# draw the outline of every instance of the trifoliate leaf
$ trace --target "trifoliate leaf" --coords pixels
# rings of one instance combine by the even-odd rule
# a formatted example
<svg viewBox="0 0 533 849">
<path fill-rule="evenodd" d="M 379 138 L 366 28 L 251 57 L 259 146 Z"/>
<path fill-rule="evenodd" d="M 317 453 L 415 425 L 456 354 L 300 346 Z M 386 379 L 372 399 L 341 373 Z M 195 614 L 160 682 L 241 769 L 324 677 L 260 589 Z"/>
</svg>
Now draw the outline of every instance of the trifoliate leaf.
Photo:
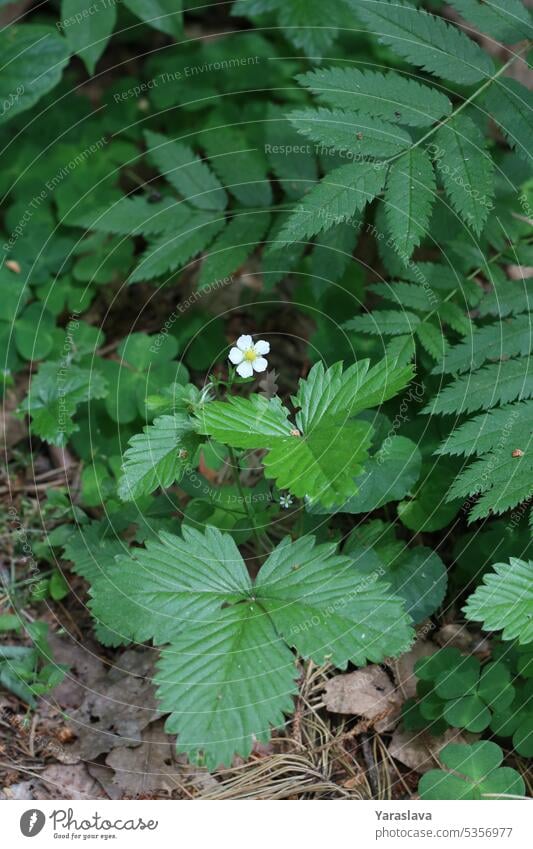
<svg viewBox="0 0 533 849">
<path fill-rule="evenodd" d="M 314 365 L 306 381 L 300 381 L 298 392 L 291 400 L 299 410 L 296 416 L 296 428 L 289 423 L 287 411 L 278 398 L 270 400 L 254 394 L 251 399 L 231 398 L 226 402 L 216 402 L 206 405 L 199 420 L 199 431 L 233 447 L 269 449 L 263 460 L 266 476 L 275 479 L 279 488 L 286 488 L 298 497 L 307 497 L 311 503 L 317 501 L 326 507 L 341 504 L 356 491 L 354 479 L 361 471 L 368 454 L 373 428 L 366 422 L 354 419 L 355 413 L 378 405 L 394 395 L 408 382 L 412 375 L 412 367 L 390 368 L 385 361 L 369 369 L 369 360 L 354 364 L 343 372 L 341 362 L 326 370 L 321 362 Z"/>
<path fill-rule="evenodd" d="M 471 745 L 449 744 L 442 749 L 439 756 L 442 763 L 451 771 L 439 770 L 431 770 L 423 775 L 419 783 L 419 792 L 422 799 L 433 800 L 450 800 L 454 799 L 465 800 L 489 800 L 503 796 L 523 796 L 525 792 L 525 784 L 520 774 L 514 769 L 500 766 L 504 757 L 501 748 L 491 741 L 480 741 Z"/>
<path fill-rule="evenodd" d="M 344 667 L 349 660 L 362 664 L 400 654 L 410 646 L 414 633 L 401 601 L 388 591 L 386 584 L 360 576 L 350 559 L 336 555 L 334 545 L 316 545 L 314 537 L 305 536 L 294 542 L 287 537 L 267 558 L 254 584 L 250 579 L 243 560 L 231 536 L 208 526 L 204 534 L 183 525 L 181 538 L 165 532 L 142 548 L 130 549 L 130 557 L 119 557 L 107 573 L 98 575 L 93 585 L 91 607 L 95 616 L 121 635 L 140 641 L 152 638 L 156 644 L 169 644 L 164 650 L 156 677 L 162 709 L 171 713 L 166 730 L 178 734 L 177 749 L 186 751 L 194 762 L 206 762 L 210 768 L 230 763 L 235 752 L 247 758 L 255 740 L 268 741 L 270 726 L 279 726 L 292 708 L 296 674 L 294 658 L 287 645 L 294 646 L 303 656 L 321 664 L 328 657 Z"/>
</svg>

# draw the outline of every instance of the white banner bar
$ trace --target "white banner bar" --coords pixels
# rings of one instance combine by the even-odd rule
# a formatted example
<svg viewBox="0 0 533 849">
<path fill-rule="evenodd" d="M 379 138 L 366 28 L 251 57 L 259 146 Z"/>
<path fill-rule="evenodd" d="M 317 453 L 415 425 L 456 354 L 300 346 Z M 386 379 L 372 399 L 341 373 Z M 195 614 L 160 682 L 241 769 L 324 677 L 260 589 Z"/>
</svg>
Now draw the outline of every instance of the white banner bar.
<svg viewBox="0 0 533 849">
<path fill-rule="evenodd" d="M 31 845 L 37 849 L 71 844 L 130 847 L 166 846 L 200 849 L 228 847 L 232 849 L 270 849 L 338 846 L 344 849 L 365 849 L 369 846 L 384 847 L 442 846 L 457 847 L 523 847 L 531 844 L 531 801 L 431 802 L 390 802 L 368 801 L 331 802 L 332 810 L 327 813 L 321 801 L 248 801 L 222 802 L 142 801 L 40 801 L 36 802 L 4 801 L 0 809 L 2 822 L 1 845 L 8 848 Z"/>
</svg>

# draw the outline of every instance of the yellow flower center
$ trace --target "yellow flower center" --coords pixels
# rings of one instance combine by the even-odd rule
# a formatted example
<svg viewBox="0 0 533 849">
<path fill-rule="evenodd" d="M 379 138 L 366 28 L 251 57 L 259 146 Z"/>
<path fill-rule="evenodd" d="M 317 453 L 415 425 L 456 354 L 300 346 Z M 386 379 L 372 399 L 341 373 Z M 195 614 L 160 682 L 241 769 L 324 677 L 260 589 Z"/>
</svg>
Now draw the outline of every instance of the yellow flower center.
<svg viewBox="0 0 533 849">
<path fill-rule="evenodd" d="M 253 347 L 248 349 L 244 352 L 244 358 L 246 361 L 253 362 L 257 357 L 257 355 Z"/>
</svg>

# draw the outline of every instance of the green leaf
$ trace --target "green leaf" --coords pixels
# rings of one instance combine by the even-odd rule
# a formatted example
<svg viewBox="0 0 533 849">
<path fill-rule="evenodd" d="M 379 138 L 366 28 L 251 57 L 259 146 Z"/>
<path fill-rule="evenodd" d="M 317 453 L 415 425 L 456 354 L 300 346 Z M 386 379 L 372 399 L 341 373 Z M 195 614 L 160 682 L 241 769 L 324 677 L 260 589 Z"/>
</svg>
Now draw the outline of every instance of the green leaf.
<svg viewBox="0 0 533 849">
<path fill-rule="evenodd" d="M 327 370 L 321 361 L 314 365 L 305 380 L 300 380 L 297 394 L 292 399 L 295 406 L 301 408 L 296 419 L 299 428 L 306 431 L 318 424 L 322 416 L 326 413 L 333 416 L 346 411 L 352 416 L 364 410 L 378 406 L 393 397 L 410 382 L 413 376 L 413 366 L 391 366 L 384 359 L 370 368 L 370 360 L 364 359 L 353 364 L 343 371 L 342 363 L 336 363 Z"/>
<path fill-rule="evenodd" d="M 157 203 L 151 203 L 146 197 L 139 195 L 124 196 L 110 206 L 85 213 L 78 218 L 68 219 L 70 223 L 100 232 L 125 236 L 136 235 L 150 236 L 183 228 L 189 221 L 191 214 L 191 208 L 182 202 L 178 202 L 170 198 L 163 198 Z"/>
<path fill-rule="evenodd" d="M 63 69 L 69 60 L 69 53 L 66 41 L 58 35 L 54 28 L 31 24 L 25 24 L 21 26 L 12 25 L 3 29 L 0 33 L 0 50 L 3 66 L 0 82 L 0 124 L 6 122 L 22 112 L 32 107 L 60 81 Z"/>
<path fill-rule="evenodd" d="M 186 223 L 174 234 L 167 233 L 149 245 L 129 278 L 130 283 L 146 281 L 180 270 L 193 258 L 210 244 L 219 231 L 224 227 L 225 221 L 224 217 L 210 212 L 198 210 L 190 213 Z"/>
<path fill-rule="evenodd" d="M 145 137 L 148 148 L 148 159 L 154 166 L 184 198 L 188 202 L 199 209 L 214 210 L 224 210 L 227 204 L 227 196 L 222 186 L 207 164 L 198 157 L 190 147 L 183 143 L 173 140 L 162 134 L 149 131 L 145 131 Z"/>
<path fill-rule="evenodd" d="M 116 4 L 112 2 L 95 3 L 90 0 L 62 0 L 60 25 L 65 35 L 70 50 L 80 56 L 88 71 L 92 75 L 98 60 L 104 51 L 115 26 L 116 18 Z"/>
<path fill-rule="evenodd" d="M 171 642 L 184 630 L 219 616 L 222 605 L 238 601 L 250 591 L 251 583 L 241 556 L 231 536 L 208 526 L 205 535 L 185 524 L 181 528 L 182 537 L 162 531 L 156 540 L 148 539 L 145 548 L 130 549 L 129 555 L 116 558 L 112 567 L 94 579 L 90 606 L 94 615 L 122 638 L 132 639 L 142 642 L 150 638 L 159 645 Z"/>
<path fill-rule="evenodd" d="M 528 35 L 530 39 L 533 34 L 530 15 L 528 11 L 520 0 L 491 0 L 490 4 L 479 0 L 451 0 L 451 4 L 457 9 L 463 18 L 482 32 L 488 34 L 499 41 L 511 44 L 520 41 Z"/>
<path fill-rule="evenodd" d="M 525 357 L 488 365 L 477 371 L 458 378 L 439 392 L 422 411 L 433 414 L 469 413 L 479 409 L 487 409 L 498 404 L 527 399 L 533 397 L 533 370 L 531 358 Z"/>
<path fill-rule="evenodd" d="M 491 116 L 499 125 L 510 145 L 517 149 L 522 158 L 527 159 L 531 157 L 530 147 L 533 128 L 533 96 L 531 91 L 517 81 L 506 77 L 495 82 L 483 95 L 483 105 Z"/>
<path fill-rule="evenodd" d="M 449 347 L 448 343 L 440 328 L 429 321 L 422 321 L 415 329 L 416 336 L 422 346 L 430 355 L 434 360 L 441 361 Z"/>
<path fill-rule="evenodd" d="M 250 755 L 253 741 L 268 742 L 271 728 L 284 725 L 284 715 L 293 711 L 293 695 L 297 694 L 295 659 L 260 605 L 250 602 L 221 610 L 213 620 L 188 628 L 162 654 L 155 678 L 162 711 L 171 713 L 164 727 L 169 734 L 178 734 L 178 745 L 193 761 L 205 763 L 211 770 L 222 764 L 230 764 L 235 753 L 246 759 Z"/>
<path fill-rule="evenodd" d="M 123 474 L 119 483 L 118 494 L 125 501 L 132 500 L 152 492 L 159 487 L 168 487 L 178 479 L 190 463 L 191 458 L 198 444 L 189 418 L 186 414 L 176 413 L 172 415 L 165 415 L 154 420 L 153 424 L 145 427 L 142 433 L 132 437 L 129 442 L 129 446 L 124 455 Z"/>
<path fill-rule="evenodd" d="M 239 214 L 233 217 L 229 224 L 210 246 L 208 254 L 203 263 L 198 283 L 198 288 L 208 287 L 223 281 L 230 283 L 232 274 L 238 270 L 255 250 L 266 234 L 270 223 L 270 217 L 268 213 L 258 212 Z"/>
<path fill-rule="evenodd" d="M 199 135 L 200 142 L 205 148 L 213 169 L 226 189 L 233 194 L 242 205 L 256 207 L 269 207 L 272 203 L 272 195 L 265 157 L 259 149 L 251 146 L 248 138 L 242 131 L 234 127 L 217 126 Z"/>
<path fill-rule="evenodd" d="M 93 584 L 91 608 L 98 619 L 122 635 L 141 641 L 152 638 L 156 644 L 166 644 L 156 677 L 162 710 L 171 714 L 166 730 L 178 734 L 178 749 L 186 751 L 194 762 L 206 762 L 210 768 L 231 762 L 234 751 L 247 758 L 255 739 L 268 740 L 270 726 L 283 724 L 285 713 L 291 712 L 296 674 L 294 659 L 286 644 L 294 645 L 299 652 L 321 664 L 328 655 L 344 667 L 349 660 L 363 664 L 367 659 L 378 662 L 408 649 L 414 634 L 402 602 L 387 590 L 386 585 L 359 575 L 350 559 L 336 555 L 334 545 L 316 545 L 313 537 L 305 536 L 294 542 L 287 538 L 269 555 L 253 585 L 232 537 L 208 526 L 204 534 L 183 525 L 183 538 L 162 532 L 158 541 L 149 540 L 145 548 L 131 548 L 129 557 L 118 557 L 106 575 L 100 574 Z"/>
<path fill-rule="evenodd" d="M 452 431 L 447 438 L 437 450 L 439 454 L 461 455 L 470 456 L 474 454 L 482 455 L 496 448 L 503 432 L 512 425 L 513 438 L 517 445 L 527 444 L 530 437 L 530 423 L 533 418 L 533 402 L 527 401 L 522 403 L 514 404 L 490 411 L 471 419 Z"/>
<path fill-rule="evenodd" d="M 452 727 L 464 728 L 473 733 L 477 733 L 484 730 L 489 726 L 491 718 L 491 713 L 480 698 L 476 695 L 470 695 L 449 701 L 444 708 L 443 715 L 449 725 Z"/>
<path fill-rule="evenodd" d="M 349 498 L 338 510 L 342 512 L 357 514 L 370 512 L 388 503 L 404 498 L 419 478 L 422 459 L 416 444 L 412 440 L 396 435 L 387 438 L 381 447 L 365 464 L 364 471 L 354 480 L 358 492 Z"/>
<path fill-rule="evenodd" d="M 464 609 L 467 619 L 473 621 L 482 622 L 484 630 L 502 630 L 502 639 L 506 640 L 517 639 L 520 644 L 533 642 L 533 561 L 527 561 L 512 557 L 509 563 L 498 563 L 493 566 L 494 571 L 485 575 L 483 581 L 474 594 L 470 596 Z"/>
<path fill-rule="evenodd" d="M 279 398 L 268 399 L 262 395 L 253 394 L 250 398 L 232 396 L 225 402 L 218 401 L 207 404 L 199 414 L 199 432 L 213 437 L 219 442 L 240 448 L 254 448 L 264 444 L 274 444 L 276 440 L 284 440 L 290 436 L 291 425 L 288 419 L 288 411 L 283 407 Z"/>
<path fill-rule="evenodd" d="M 327 148 L 347 153 L 348 157 L 357 159 L 363 156 L 370 156 L 377 159 L 391 157 L 403 152 L 413 143 L 407 132 L 394 125 L 381 120 L 338 109 L 321 108 L 297 110 L 290 113 L 288 117 L 294 127 L 302 134 Z"/>
<path fill-rule="evenodd" d="M 392 310 L 376 310 L 351 319 L 343 325 L 344 329 L 377 336 L 395 336 L 413 332 L 420 323 L 419 317 L 414 313 L 404 310 L 400 311 Z"/>
<path fill-rule="evenodd" d="M 74 564 L 73 569 L 74 573 L 82 577 L 92 585 L 101 573 L 105 574 L 113 565 L 117 556 L 122 555 L 127 551 L 127 545 L 115 535 L 105 521 L 95 521 L 88 524 L 79 526 L 75 529 L 71 528 L 71 533 L 63 549 L 63 557 Z"/>
<path fill-rule="evenodd" d="M 32 302 L 20 315 L 15 322 L 14 331 L 15 344 L 19 354 L 26 360 L 42 360 L 50 353 L 54 345 L 55 337 L 55 319 L 39 302 Z"/>
<path fill-rule="evenodd" d="M 287 118 L 286 110 L 276 104 L 268 103 L 265 133 L 265 150 L 271 167 L 287 195 L 292 199 L 301 197 L 307 189 L 309 184 L 315 183 L 318 176 L 316 158 L 309 145 L 302 145 L 302 140 Z"/>
<path fill-rule="evenodd" d="M 422 800 L 450 800 L 454 799 L 478 800 L 510 795 L 522 797 L 525 793 L 525 784 L 519 773 L 514 769 L 500 766 L 503 759 L 503 753 L 499 746 L 490 741 L 480 741 L 471 745 L 449 744 L 442 749 L 439 756 L 441 761 L 450 771 L 440 770 L 431 770 L 423 775 L 419 783 L 419 792 Z"/>
<path fill-rule="evenodd" d="M 152 27 L 168 35 L 176 37 L 180 36 L 183 30 L 183 13 L 182 8 L 183 4 L 182 0 L 124 0 L 124 4 L 133 14 Z"/>
<path fill-rule="evenodd" d="M 32 379 L 28 395 L 21 406 L 21 411 L 31 414 L 31 430 L 42 439 L 54 445 L 65 446 L 68 437 L 78 429 L 73 419 L 79 404 L 89 400 L 103 398 L 107 393 L 107 383 L 101 374 L 96 370 L 83 369 L 71 364 L 66 365 L 62 362 L 48 362 L 41 365 L 38 372 Z"/>
<path fill-rule="evenodd" d="M 339 422 L 336 417 L 325 415 L 314 429 L 300 437 L 291 437 L 282 443 L 274 444 L 263 460 L 266 476 L 275 479 L 279 489 L 287 489 L 299 498 L 307 497 L 311 503 L 318 501 L 326 507 L 342 503 L 355 489 L 354 478 L 360 473 L 367 458 L 372 436 L 372 426 L 366 422 L 343 419 Z"/>
<path fill-rule="evenodd" d="M 508 436 L 499 439 L 496 449 L 470 464 L 456 479 L 448 494 L 448 500 L 469 496 L 480 495 L 469 515 L 469 523 L 491 514 L 500 514 L 520 503 L 529 500 L 533 494 L 533 463 L 528 444 L 524 445 L 524 455 L 513 456 L 514 447 L 507 445 Z M 531 442 L 531 432 L 527 441 Z"/>
<path fill-rule="evenodd" d="M 392 164 L 387 178 L 384 201 L 386 208 L 386 218 L 389 232 L 401 257 L 409 258 L 414 249 L 427 234 L 431 212 L 436 193 L 436 184 L 432 165 L 427 153 L 419 148 L 413 148 Z"/>
<path fill-rule="evenodd" d="M 396 539 L 393 528 L 377 519 L 353 531 L 346 544 L 343 553 L 352 557 L 358 570 L 369 577 L 377 571 L 381 579 L 390 585 L 392 592 L 404 600 L 407 612 L 417 624 L 434 613 L 444 600 L 447 584 L 447 573 L 444 564 L 437 553 L 426 547 L 407 548 L 403 542 Z M 376 555 L 376 562 L 368 557 L 369 550 Z"/>
<path fill-rule="evenodd" d="M 494 167 L 492 159 L 486 148 L 484 136 L 473 121 L 463 115 L 458 115 L 437 131 L 432 150 L 436 169 L 442 180 L 446 192 L 453 207 L 465 223 L 479 236 L 493 206 L 494 184 Z"/>
<path fill-rule="evenodd" d="M 300 409 L 296 416 L 296 429 L 288 422 L 288 412 L 277 398 L 270 400 L 255 394 L 249 399 L 231 397 L 227 402 L 214 402 L 205 406 L 198 424 L 199 431 L 233 447 L 269 449 L 263 460 L 266 476 L 275 479 L 279 488 L 287 488 L 298 497 L 307 497 L 311 503 L 318 501 L 326 507 L 341 504 L 355 492 L 354 478 L 360 473 L 367 457 L 373 429 L 367 422 L 353 420 L 356 413 L 380 404 L 398 392 L 412 377 L 412 367 L 391 368 L 385 363 L 379 363 L 369 370 L 369 360 L 354 364 L 343 372 L 341 362 L 326 370 L 321 362 L 314 365 L 306 381 L 300 381 L 298 392 L 291 400 Z"/>
<path fill-rule="evenodd" d="M 322 181 L 312 188 L 297 206 L 280 234 L 279 238 L 289 243 L 302 240 L 306 241 L 311 237 L 336 225 L 345 222 L 351 223 L 356 213 L 361 211 L 382 189 L 385 181 L 386 169 L 379 163 L 352 163 L 338 168 L 328 173 Z M 356 216 L 356 226 L 359 226 Z"/>
<path fill-rule="evenodd" d="M 434 367 L 433 373 L 438 374 L 442 373 L 447 374 L 475 370 L 487 360 L 500 360 L 519 355 L 525 356 L 531 353 L 533 339 L 531 333 L 530 318 L 528 314 L 515 316 L 505 321 L 477 327 L 462 341 L 449 350 L 443 360 Z"/>
<path fill-rule="evenodd" d="M 255 586 L 260 604 L 270 615 L 278 632 L 306 658 L 310 657 L 319 665 L 329 659 L 340 668 L 345 668 L 349 659 L 357 665 L 364 665 L 367 659 L 375 663 L 389 654 L 396 655 L 408 649 L 412 639 L 410 621 L 403 610 L 402 604 L 375 575 L 371 582 L 355 568 L 351 559 L 336 555 L 334 544 L 314 546 L 314 538 L 308 536 L 292 542 L 287 538 L 272 552 L 260 571 Z"/>
<path fill-rule="evenodd" d="M 353 68 L 332 67 L 325 69 L 320 68 L 298 76 L 297 80 L 313 92 L 321 103 L 342 109 L 364 113 L 394 123 L 416 126 L 429 126 L 439 119 L 451 113 L 452 107 L 448 98 L 438 90 L 421 84 L 415 80 L 392 71 L 384 73 Z"/>
<path fill-rule="evenodd" d="M 494 73 L 494 66 L 490 56 L 457 27 L 440 18 L 401 0 L 362 0 L 350 0 L 350 4 L 356 13 L 367 25 L 372 33 L 376 34 L 379 42 L 390 46 L 392 50 L 415 66 L 444 79 L 464 85 L 468 85 L 485 80 Z"/>
<path fill-rule="evenodd" d="M 461 504 L 455 499 L 446 499 L 455 475 L 455 469 L 449 465 L 450 461 L 441 459 L 440 462 L 427 463 L 423 468 L 422 474 L 418 485 L 411 498 L 401 501 L 397 508 L 399 518 L 405 526 L 416 533 L 440 530 L 448 525 L 456 515 Z"/>
</svg>

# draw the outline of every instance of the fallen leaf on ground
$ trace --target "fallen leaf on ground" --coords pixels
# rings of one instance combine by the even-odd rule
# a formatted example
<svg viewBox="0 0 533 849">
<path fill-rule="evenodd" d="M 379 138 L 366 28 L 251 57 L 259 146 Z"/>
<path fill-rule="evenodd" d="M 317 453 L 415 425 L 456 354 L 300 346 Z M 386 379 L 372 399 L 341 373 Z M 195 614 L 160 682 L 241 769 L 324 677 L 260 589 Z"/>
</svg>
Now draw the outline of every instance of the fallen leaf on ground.
<svg viewBox="0 0 533 849">
<path fill-rule="evenodd" d="M 402 702 L 401 696 L 390 680 L 385 671 L 379 666 L 374 665 L 343 675 L 335 676 L 326 683 L 324 699 L 326 707 L 330 712 L 353 715 L 358 715 L 370 720 L 376 719 L 375 727 L 377 731 L 385 731 L 393 727 L 398 718 Z"/>
<path fill-rule="evenodd" d="M 121 797 L 137 798 L 164 795 L 170 796 L 171 792 L 183 786 L 183 777 L 180 773 L 180 768 L 174 758 L 175 740 L 164 732 L 164 722 L 160 721 L 143 730 L 141 745 L 135 748 L 116 748 L 106 758 L 106 765 L 112 768 L 113 772 L 109 785 L 113 795 L 117 790 Z"/>
<path fill-rule="evenodd" d="M 414 673 L 414 666 L 418 660 L 436 652 L 438 647 L 426 640 L 418 640 L 409 651 L 397 658 L 391 659 L 387 663 L 393 674 L 404 701 L 405 699 L 416 696 L 416 691 L 417 679 Z"/>
<path fill-rule="evenodd" d="M 448 729 L 443 735 L 433 736 L 427 732 L 415 731 L 408 731 L 401 729 L 396 729 L 387 750 L 392 757 L 411 769 L 421 773 L 440 766 L 438 756 L 442 748 L 449 743 L 464 743 L 468 741 L 459 729 Z"/>
<path fill-rule="evenodd" d="M 85 764 L 68 765 L 60 764 L 54 764 L 45 768 L 39 775 L 40 781 L 46 785 L 46 793 L 41 793 L 37 787 L 35 794 L 35 799 L 71 799 L 75 800 L 90 799 L 99 799 L 106 798 L 104 791 L 89 773 Z"/>
<path fill-rule="evenodd" d="M 155 656 L 150 650 L 128 650 L 118 658 L 116 666 L 95 681 L 78 709 L 69 715 L 69 724 L 78 738 L 69 749 L 81 760 L 93 761 L 100 755 L 120 746 L 134 746 L 142 743 L 142 729 L 159 717 L 156 706 L 152 681 Z"/>
</svg>

